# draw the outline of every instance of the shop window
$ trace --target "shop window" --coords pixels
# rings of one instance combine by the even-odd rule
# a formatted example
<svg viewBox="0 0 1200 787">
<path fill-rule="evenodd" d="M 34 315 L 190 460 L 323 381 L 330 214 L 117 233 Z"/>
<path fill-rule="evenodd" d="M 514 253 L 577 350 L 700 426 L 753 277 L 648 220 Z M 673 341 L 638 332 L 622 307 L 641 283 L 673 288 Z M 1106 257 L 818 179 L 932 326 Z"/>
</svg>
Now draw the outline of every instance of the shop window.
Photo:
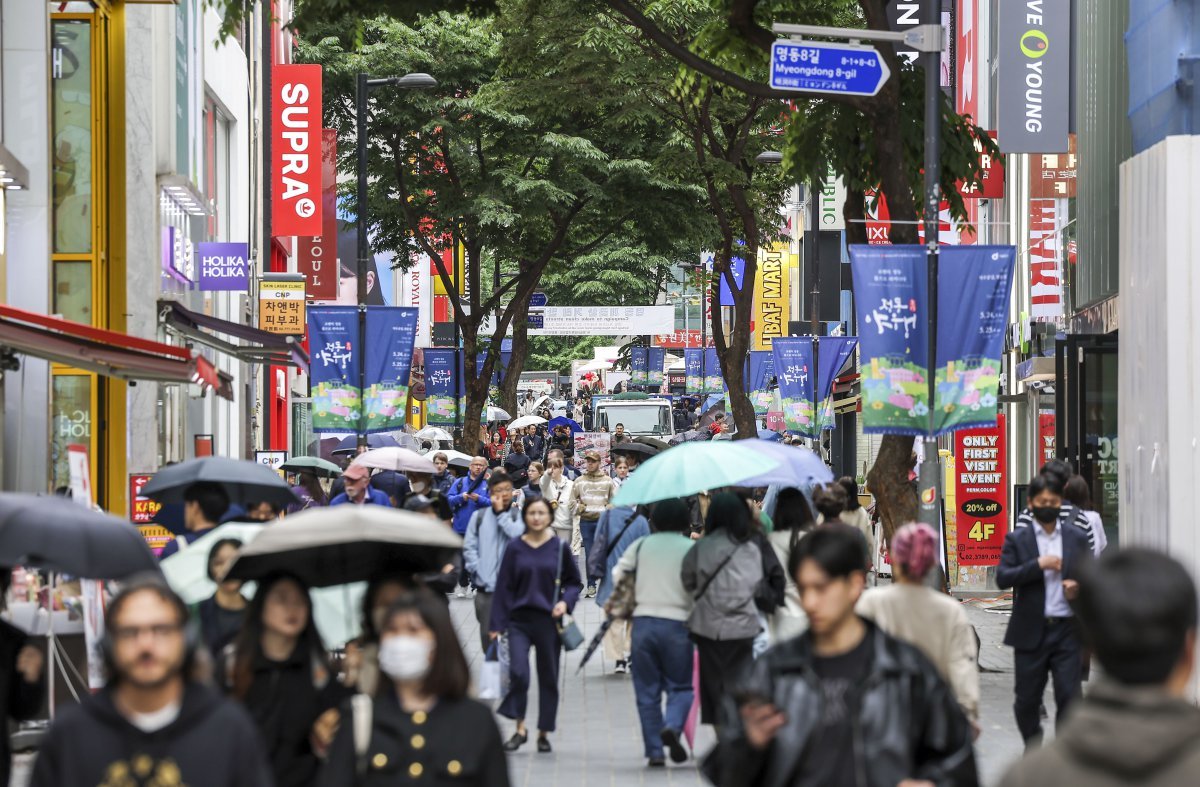
<svg viewBox="0 0 1200 787">
<path fill-rule="evenodd" d="M 93 381 L 92 375 L 70 374 L 53 374 L 51 461 L 52 465 L 52 488 L 68 486 L 70 481 L 68 458 L 68 445 L 79 444 L 87 446 L 90 456 L 93 450 L 92 439 Z"/>
<path fill-rule="evenodd" d="M 93 163 L 92 66 L 91 21 L 76 19 L 54 19 L 52 23 L 53 49 L 51 55 L 52 87 L 52 183 L 53 251 L 57 254 L 91 254 L 93 247 Z"/>
<path fill-rule="evenodd" d="M 53 311 L 66 319 L 86 324 L 92 324 L 92 273 L 90 261 L 57 261 L 53 267 L 54 276 L 53 291 Z"/>
</svg>

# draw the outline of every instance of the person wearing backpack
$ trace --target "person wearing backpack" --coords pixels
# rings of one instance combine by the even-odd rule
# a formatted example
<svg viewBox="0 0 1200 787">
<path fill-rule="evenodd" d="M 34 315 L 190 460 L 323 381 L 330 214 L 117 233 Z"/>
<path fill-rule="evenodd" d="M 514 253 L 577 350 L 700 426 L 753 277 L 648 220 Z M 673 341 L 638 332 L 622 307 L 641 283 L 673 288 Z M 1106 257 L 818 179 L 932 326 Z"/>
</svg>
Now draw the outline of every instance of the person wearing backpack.
<svg viewBox="0 0 1200 787">
<path fill-rule="evenodd" d="M 592 550 L 587 554 L 588 576 L 595 576 L 600 578 L 595 601 L 602 609 L 613 592 L 612 571 L 630 544 L 650 533 L 649 524 L 642 512 L 630 506 L 622 506 L 606 510 L 600 517 Z M 614 620 L 603 640 L 605 657 L 614 661 L 614 672 L 621 674 L 627 673 L 632 644 L 630 623 L 626 620 Z"/>
</svg>

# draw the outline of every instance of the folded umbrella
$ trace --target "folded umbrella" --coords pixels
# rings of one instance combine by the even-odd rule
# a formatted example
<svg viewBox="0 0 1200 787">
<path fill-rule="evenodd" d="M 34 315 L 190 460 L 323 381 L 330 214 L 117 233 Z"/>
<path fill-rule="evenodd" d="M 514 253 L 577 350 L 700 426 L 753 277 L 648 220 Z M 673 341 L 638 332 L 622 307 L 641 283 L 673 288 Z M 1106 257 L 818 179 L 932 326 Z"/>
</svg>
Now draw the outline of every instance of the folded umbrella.
<svg viewBox="0 0 1200 787">
<path fill-rule="evenodd" d="M 595 635 L 585 650 L 577 667 L 576 674 L 579 674 L 595 652 L 599 647 L 612 624 L 613 619 L 606 617 Z"/>
<path fill-rule="evenodd" d="M 409 449 L 397 447 L 386 447 L 367 451 L 355 458 L 354 462 L 369 468 L 388 470 L 404 473 L 436 473 L 436 468 L 431 459 L 421 455 Z"/>
<path fill-rule="evenodd" d="M 265 465 L 222 457 L 209 456 L 187 461 L 160 469 L 142 489 L 142 494 L 161 503 L 182 502 L 185 491 L 194 484 L 204 482 L 214 483 L 224 489 L 232 502 L 269 502 L 285 506 L 299 501 L 286 483 L 276 471 Z"/>
<path fill-rule="evenodd" d="M 443 428 L 430 426 L 422 429 L 415 434 L 416 438 L 423 440 L 427 440 L 436 442 L 449 441 L 453 440 L 452 435 Z"/>
<path fill-rule="evenodd" d="M 756 451 L 762 455 L 779 461 L 779 466 L 766 472 L 746 477 L 740 485 L 755 487 L 763 487 L 776 486 L 809 489 L 816 484 L 831 483 L 834 479 L 833 472 L 816 453 L 806 448 L 788 445 L 761 439 L 738 441 L 737 445 L 746 447 Z"/>
<path fill-rule="evenodd" d="M 508 426 L 509 429 L 515 429 L 526 428 L 529 426 L 534 426 L 547 423 L 546 419 L 540 417 L 535 415 L 525 415 L 513 420 Z"/>
<path fill-rule="evenodd" d="M 569 418 L 563 416 L 559 416 L 550 420 L 547 425 L 550 431 L 560 426 L 568 426 L 572 433 L 580 432 L 584 431 L 583 427 L 575 421 Z"/>
<path fill-rule="evenodd" d="M 744 479 L 773 470 L 781 464 L 780 459 L 768 457 L 740 442 L 714 442 L 706 441 L 681 444 L 645 461 L 622 484 L 613 501 L 613 505 L 635 505 L 675 497 L 682 497 L 717 488 L 740 485 Z"/>
<path fill-rule="evenodd" d="M 304 456 L 298 456 L 288 460 L 281 465 L 281 469 L 290 472 L 309 472 L 319 477 L 336 478 L 341 475 L 342 470 L 338 465 L 318 457 Z"/>
<path fill-rule="evenodd" d="M 128 523 L 65 498 L 0 492 L 0 567 L 22 566 L 45 569 L 91 579 L 121 579 L 143 571 L 157 571 L 157 564 L 141 533 Z"/>
<path fill-rule="evenodd" d="M 230 578 L 247 580 L 261 578 L 275 571 L 287 571 L 295 574 L 312 587 L 325 587 L 363 581 L 384 573 L 438 571 L 445 565 L 453 551 L 462 548 L 462 538 L 442 523 L 430 517 L 380 506 L 346 506 L 305 510 L 263 530 L 253 542 L 243 548 L 228 574 Z"/>
</svg>

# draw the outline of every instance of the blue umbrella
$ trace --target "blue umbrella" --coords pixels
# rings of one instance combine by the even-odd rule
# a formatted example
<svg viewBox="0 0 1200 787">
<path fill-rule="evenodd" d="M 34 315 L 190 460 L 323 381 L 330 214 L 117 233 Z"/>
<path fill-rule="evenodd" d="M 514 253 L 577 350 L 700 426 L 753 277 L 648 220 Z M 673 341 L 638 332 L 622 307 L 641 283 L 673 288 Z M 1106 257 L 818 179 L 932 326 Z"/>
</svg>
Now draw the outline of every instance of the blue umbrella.
<svg viewBox="0 0 1200 787">
<path fill-rule="evenodd" d="M 577 432 L 584 432 L 583 427 L 574 420 L 561 416 L 550 419 L 547 425 L 548 429 L 552 430 L 559 426 L 568 426 L 573 434 Z"/>
<path fill-rule="evenodd" d="M 760 440 L 764 440 L 768 442 L 778 442 L 783 437 L 780 433 L 770 430 L 764 429 L 758 431 L 758 437 Z"/>
<path fill-rule="evenodd" d="M 739 485 L 751 487 L 766 487 L 776 485 L 782 487 L 794 487 L 806 490 L 816 484 L 831 483 L 834 479 L 832 471 L 812 450 L 796 446 L 790 446 L 761 439 L 740 441 L 738 445 L 753 449 L 760 454 L 778 461 L 778 466 L 766 472 L 746 478 Z"/>
</svg>

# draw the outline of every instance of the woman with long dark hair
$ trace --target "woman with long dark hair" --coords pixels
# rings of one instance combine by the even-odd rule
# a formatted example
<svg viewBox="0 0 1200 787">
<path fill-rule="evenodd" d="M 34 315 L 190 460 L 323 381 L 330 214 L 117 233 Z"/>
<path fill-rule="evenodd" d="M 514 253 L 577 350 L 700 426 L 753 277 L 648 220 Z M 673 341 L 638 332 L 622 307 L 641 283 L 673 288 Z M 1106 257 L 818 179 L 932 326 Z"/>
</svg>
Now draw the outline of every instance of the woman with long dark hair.
<svg viewBox="0 0 1200 787">
<path fill-rule="evenodd" d="M 328 506 L 329 497 L 315 474 L 306 470 L 297 473 L 297 483 L 292 488 L 293 493 L 298 497 L 300 502 L 290 504 L 287 510 L 289 514 L 310 508 Z"/>
<path fill-rule="evenodd" d="M 742 499 L 733 493 L 721 492 L 712 497 L 705 519 L 705 534 L 683 560 L 681 578 L 684 588 L 693 596 L 694 606 L 688 618 L 688 628 L 697 647 L 700 665 L 701 722 L 715 725 L 721 700 L 728 684 L 752 658 L 753 639 L 762 631 L 754 598 L 763 576 L 761 549 L 753 542 L 749 509 Z"/>
<path fill-rule="evenodd" d="M 371 730 L 358 740 L 353 711 L 347 710 L 320 777 L 320 787 L 371 787 L 422 782 L 462 784 L 477 787 L 509 787 L 507 764 L 498 729 L 489 708 L 467 697 L 470 674 L 445 603 L 426 590 L 402 594 L 376 621 L 379 625 L 379 665 L 382 673 L 371 709 Z"/>
<path fill-rule="evenodd" d="M 806 498 L 800 490 L 793 488 L 784 488 L 778 495 L 775 512 L 774 530 L 767 538 L 781 566 L 788 566 L 791 554 L 800 540 L 816 526 L 814 516 Z M 801 606 L 799 593 L 794 577 L 785 571 L 786 581 L 783 604 L 770 616 L 771 643 L 776 644 L 801 634 L 808 628 L 808 619 Z"/>
<path fill-rule="evenodd" d="M 249 602 L 242 593 L 243 582 L 239 580 L 224 580 L 223 577 L 234 560 L 243 542 L 237 539 L 219 539 L 210 549 L 207 562 L 207 574 L 209 579 L 217 585 L 216 590 L 212 596 L 199 602 L 192 609 L 193 618 L 198 621 L 203 641 L 213 656 L 219 656 L 224 648 L 231 643 L 240 631 Z"/>
<path fill-rule="evenodd" d="M 868 545 L 869 565 L 874 565 L 876 547 L 873 529 L 869 514 L 859 501 L 859 487 L 857 481 L 848 475 L 838 479 L 836 483 L 844 489 L 847 495 L 845 509 L 840 518 L 844 522 L 862 532 Z"/>
<path fill-rule="evenodd" d="M 231 653 L 227 653 L 219 675 L 230 695 L 245 706 L 258 727 L 271 764 L 277 787 L 305 787 L 314 783 L 319 766 L 318 750 L 328 745 L 338 722 L 337 706 L 349 693 L 335 680 L 312 615 L 312 605 L 306 585 L 293 574 L 275 573 L 261 579 Z"/>
<path fill-rule="evenodd" d="M 494 469 L 501 466 L 508 452 L 501 431 L 497 430 L 492 432 L 486 447 L 489 467 Z"/>
</svg>

